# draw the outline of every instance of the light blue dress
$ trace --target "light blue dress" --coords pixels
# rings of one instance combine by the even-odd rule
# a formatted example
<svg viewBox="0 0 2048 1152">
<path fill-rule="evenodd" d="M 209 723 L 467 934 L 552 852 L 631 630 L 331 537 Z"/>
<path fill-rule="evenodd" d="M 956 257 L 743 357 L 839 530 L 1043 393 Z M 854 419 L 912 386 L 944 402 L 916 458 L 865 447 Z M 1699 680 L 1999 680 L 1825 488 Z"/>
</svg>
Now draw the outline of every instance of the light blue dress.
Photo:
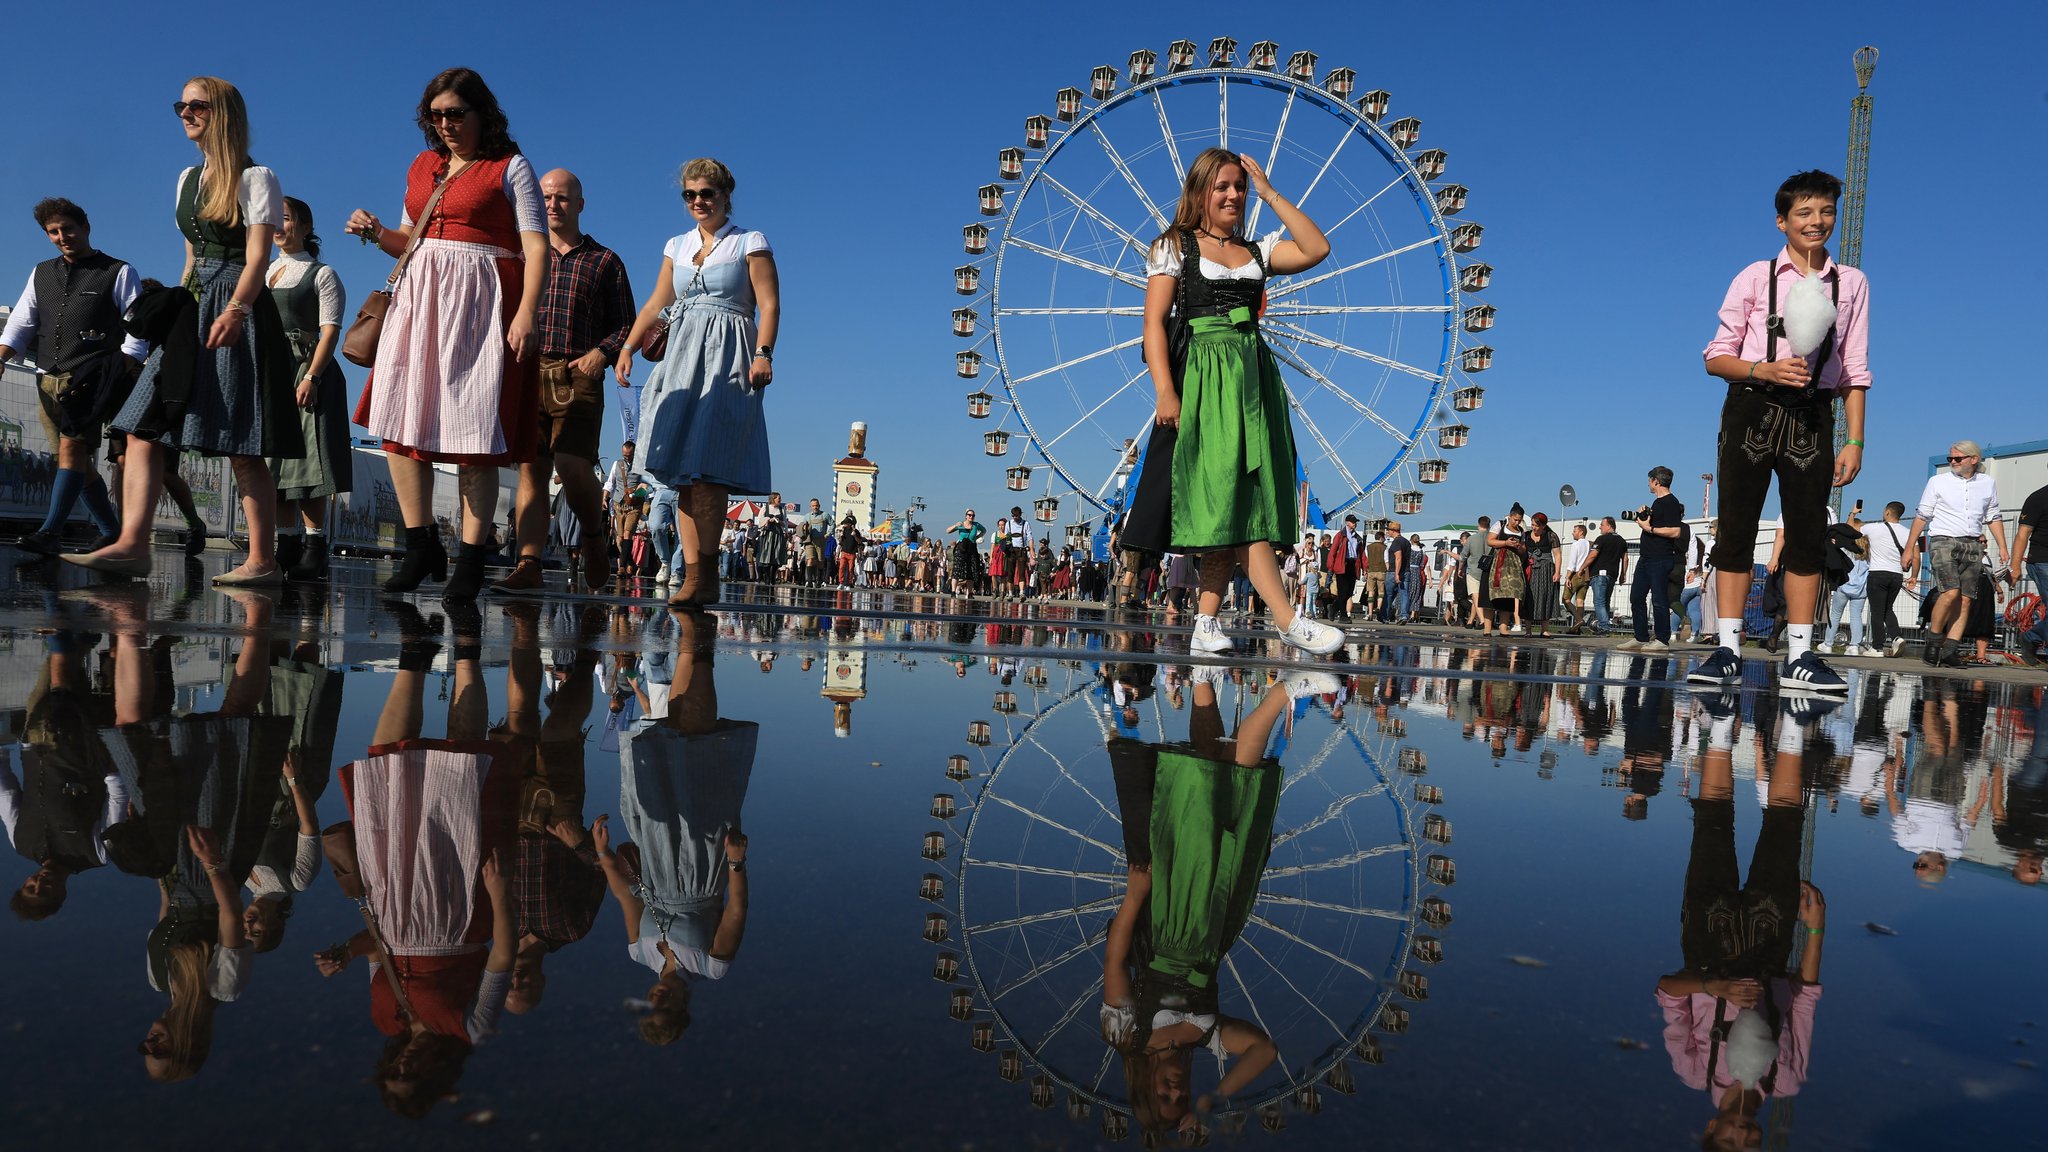
<svg viewBox="0 0 2048 1152">
<path fill-rule="evenodd" d="M 664 250 L 673 263 L 674 303 L 666 358 L 654 366 L 643 388 L 639 426 L 642 471 L 671 487 L 684 487 L 700 481 L 727 489 L 732 495 L 759 495 L 773 491 L 762 392 L 748 385 L 748 374 L 757 340 L 756 305 L 747 261 L 751 254 L 771 252 L 765 237 L 727 223 L 701 268 L 691 262 L 700 243 L 695 230 L 672 239 Z"/>
</svg>

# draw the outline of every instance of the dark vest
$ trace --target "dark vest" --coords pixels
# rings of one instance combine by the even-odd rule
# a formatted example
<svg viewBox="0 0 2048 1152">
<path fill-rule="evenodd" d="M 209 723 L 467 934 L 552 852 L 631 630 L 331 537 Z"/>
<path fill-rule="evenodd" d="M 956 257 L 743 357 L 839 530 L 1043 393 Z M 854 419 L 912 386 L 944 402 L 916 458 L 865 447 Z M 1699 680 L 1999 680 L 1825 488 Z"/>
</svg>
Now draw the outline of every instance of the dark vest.
<svg viewBox="0 0 2048 1152">
<path fill-rule="evenodd" d="M 32 754 L 23 756 L 22 805 L 14 836 L 14 847 L 19 854 L 37 864 L 52 862 L 67 872 L 74 873 L 101 866 L 96 840 L 97 824 L 109 799 L 104 780 L 74 766 L 48 763 L 44 758 Z"/>
<path fill-rule="evenodd" d="M 122 316 L 124 309 L 115 299 L 115 283 L 123 262 L 97 251 L 73 264 L 60 257 L 36 265 L 33 278 L 39 318 L 34 360 L 45 373 L 67 373 L 99 353 L 119 350 L 123 339 Z"/>
</svg>

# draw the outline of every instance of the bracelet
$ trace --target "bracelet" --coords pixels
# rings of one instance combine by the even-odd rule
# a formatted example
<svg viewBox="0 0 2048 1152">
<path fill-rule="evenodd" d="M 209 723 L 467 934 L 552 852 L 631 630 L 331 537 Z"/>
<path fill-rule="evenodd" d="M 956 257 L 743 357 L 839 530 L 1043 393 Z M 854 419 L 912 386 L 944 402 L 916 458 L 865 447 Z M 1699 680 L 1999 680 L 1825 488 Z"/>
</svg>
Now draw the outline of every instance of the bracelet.
<svg viewBox="0 0 2048 1152">
<path fill-rule="evenodd" d="M 762 345 L 757 347 L 754 351 L 754 357 L 760 359 L 772 361 L 773 355 L 773 350 L 771 346 Z"/>
<path fill-rule="evenodd" d="M 221 873 L 226 868 L 224 863 L 217 862 L 215 863 L 202 865 L 204 872 L 209 875 L 213 875 Z"/>
<path fill-rule="evenodd" d="M 1854 446 L 1860 448 L 1864 447 L 1864 441 L 1860 439 L 1850 438 L 1845 441 L 1845 445 Z"/>
<path fill-rule="evenodd" d="M 245 313 L 249 310 L 249 306 L 238 299 L 231 297 L 222 310 L 227 311 L 241 312 Z"/>
<path fill-rule="evenodd" d="M 1755 372 L 1759 362 L 1750 362 L 1746 376 L 1743 382 L 1746 383 L 1754 381 L 1755 377 Z"/>
<path fill-rule="evenodd" d="M 1823 934 L 1825 928 L 1818 928 L 1807 925 L 1807 932 L 1809 936 L 1815 936 Z"/>
<path fill-rule="evenodd" d="M 735 873 L 741 873 L 745 872 L 745 861 L 742 859 L 735 859 L 727 858 L 726 863 L 729 871 Z"/>
</svg>

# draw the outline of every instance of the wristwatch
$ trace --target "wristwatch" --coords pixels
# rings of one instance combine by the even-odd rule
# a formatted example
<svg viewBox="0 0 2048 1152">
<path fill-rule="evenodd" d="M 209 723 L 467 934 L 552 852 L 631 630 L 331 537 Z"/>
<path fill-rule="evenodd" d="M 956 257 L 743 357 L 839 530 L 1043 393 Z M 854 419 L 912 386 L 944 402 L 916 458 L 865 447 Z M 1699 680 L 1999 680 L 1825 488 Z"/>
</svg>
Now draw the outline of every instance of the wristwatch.
<svg viewBox="0 0 2048 1152">
<path fill-rule="evenodd" d="M 760 345 L 754 351 L 755 358 L 772 361 L 773 350 L 772 346 L 764 345 Z"/>
<path fill-rule="evenodd" d="M 746 870 L 744 859 L 735 859 L 727 858 L 726 863 L 729 871 L 735 873 L 744 873 Z"/>
</svg>

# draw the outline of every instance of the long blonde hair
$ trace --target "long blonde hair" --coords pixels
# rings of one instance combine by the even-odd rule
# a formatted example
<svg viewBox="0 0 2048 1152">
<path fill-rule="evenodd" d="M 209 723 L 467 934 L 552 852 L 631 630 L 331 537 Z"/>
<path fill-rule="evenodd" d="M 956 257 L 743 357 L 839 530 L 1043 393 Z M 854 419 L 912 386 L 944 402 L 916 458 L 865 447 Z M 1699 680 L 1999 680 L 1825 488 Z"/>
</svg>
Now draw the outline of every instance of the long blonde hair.
<svg viewBox="0 0 2048 1152">
<path fill-rule="evenodd" d="M 1170 243 L 1177 252 L 1182 233 L 1202 228 L 1208 192 L 1218 171 L 1225 165 L 1242 167 L 1242 162 L 1237 154 L 1223 148 L 1209 148 L 1200 153 L 1189 165 L 1173 221 L 1154 243 Z"/>
<path fill-rule="evenodd" d="M 162 1082 L 180 1081 L 195 1076 L 210 1055 L 216 1003 L 207 986 L 207 971 L 214 946 L 203 941 L 187 941 L 169 945 L 166 956 L 167 981 L 171 1004 L 164 1017 L 169 1049 L 165 1056 L 166 1065 L 161 1073 L 152 1076 Z"/>
<path fill-rule="evenodd" d="M 239 91 L 228 81 L 212 76 L 198 76 L 187 81 L 187 87 L 197 86 L 212 105 L 211 115 L 197 142 L 204 159 L 198 198 L 198 217 L 231 228 L 242 223 L 239 197 L 242 173 L 253 164 L 249 154 L 249 127 L 246 106 Z"/>
</svg>

